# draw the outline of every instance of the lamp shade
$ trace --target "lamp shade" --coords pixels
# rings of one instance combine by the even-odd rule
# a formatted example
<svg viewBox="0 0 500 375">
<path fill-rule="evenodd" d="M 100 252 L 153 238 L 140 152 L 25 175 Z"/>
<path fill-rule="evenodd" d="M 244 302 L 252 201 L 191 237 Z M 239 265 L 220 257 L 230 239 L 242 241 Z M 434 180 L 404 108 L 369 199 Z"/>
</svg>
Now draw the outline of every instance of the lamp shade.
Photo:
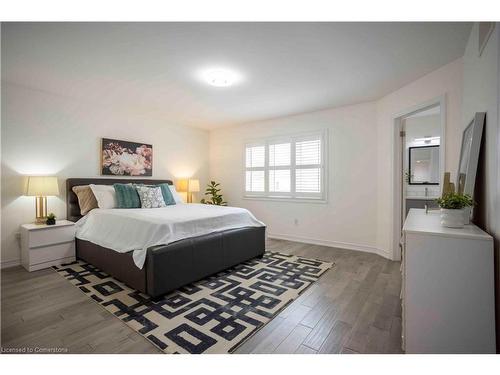
<svg viewBox="0 0 500 375">
<path fill-rule="evenodd" d="M 59 195 L 58 181 L 56 176 L 29 176 L 26 193 L 27 196 L 55 196 Z"/>
<path fill-rule="evenodd" d="M 200 190 L 199 180 L 197 179 L 189 179 L 188 184 L 188 191 L 191 192 L 199 192 Z"/>
</svg>

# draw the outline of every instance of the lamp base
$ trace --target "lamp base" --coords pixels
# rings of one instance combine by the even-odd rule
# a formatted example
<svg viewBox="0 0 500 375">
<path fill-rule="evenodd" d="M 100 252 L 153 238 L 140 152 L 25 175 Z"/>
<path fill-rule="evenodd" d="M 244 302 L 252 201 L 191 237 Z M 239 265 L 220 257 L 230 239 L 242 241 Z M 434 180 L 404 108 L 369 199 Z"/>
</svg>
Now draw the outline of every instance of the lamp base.
<svg viewBox="0 0 500 375">
<path fill-rule="evenodd" d="M 35 224 L 40 225 L 46 224 L 47 216 L 47 198 L 44 196 L 37 196 L 35 201 L 36 205 L 36 217 Z"/>
<path fill-rule="evenodd" d="M 34 223 L 34 224 L 39 225 L 45 225 L 47 220 L 47 217 L 39 217 L 41 218 L 36 218 L 35 222 Z"/>
</svg>

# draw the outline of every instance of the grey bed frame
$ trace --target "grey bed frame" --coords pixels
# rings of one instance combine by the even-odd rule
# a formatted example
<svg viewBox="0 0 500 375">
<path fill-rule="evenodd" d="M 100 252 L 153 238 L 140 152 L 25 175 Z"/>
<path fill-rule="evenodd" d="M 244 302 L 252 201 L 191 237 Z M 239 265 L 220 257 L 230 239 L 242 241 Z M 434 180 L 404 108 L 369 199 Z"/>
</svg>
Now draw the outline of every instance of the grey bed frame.
<svg viewBox="0 0 500 375">
<path fill-rule="evenodd" d="M 140 270 L 133 262 L 132 253 L 119 253 L 84 240 L 76 239 L 76 253 L 77 257 L 95 266 L 133 288 L 154 297 L 158 297 L 185 285 L 199 280 L 253 258 L 263 256 L 265 249 L 265 227 L 246 227 L 222 231 L 201 236 L 182 240 L 166 245 L 155 246 L 148 249 L 144 267 Z M 172 184 L 171 180 L 133 179 L 99 178 L 71 178 L 66 180 L 67 206 L 67 220 L 75 222 L 81 218 L 79 206 L 76 194 L 72 190 L 73 186 L 93 184 L 110 185 L 117 183 L 137 183 L 154 184 L 165 183 Z"/>
</svg>

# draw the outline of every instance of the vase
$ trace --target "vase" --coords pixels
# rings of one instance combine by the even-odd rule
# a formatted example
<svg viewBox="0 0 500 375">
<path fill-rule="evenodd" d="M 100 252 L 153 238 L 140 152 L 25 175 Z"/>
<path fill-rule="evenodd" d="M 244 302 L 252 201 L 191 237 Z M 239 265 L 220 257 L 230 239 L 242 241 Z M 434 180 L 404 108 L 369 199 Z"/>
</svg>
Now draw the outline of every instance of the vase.
<svg viewBox="0 0 500 375">
<path fill-rule="evenodd" d="M 469 225 L 470 223 L 470 219 L 472 211 L 472 207 L 466 207 L 463 209 L 464 215 L 464 223 L 465 225 Z"/>
<path fill-rule="evenodd" d="M 445 209 L 441 208 L 441 225 L 445 227 L 454 228 L 464 228 L 465 215 L 463 209 Z"/>
</svg>

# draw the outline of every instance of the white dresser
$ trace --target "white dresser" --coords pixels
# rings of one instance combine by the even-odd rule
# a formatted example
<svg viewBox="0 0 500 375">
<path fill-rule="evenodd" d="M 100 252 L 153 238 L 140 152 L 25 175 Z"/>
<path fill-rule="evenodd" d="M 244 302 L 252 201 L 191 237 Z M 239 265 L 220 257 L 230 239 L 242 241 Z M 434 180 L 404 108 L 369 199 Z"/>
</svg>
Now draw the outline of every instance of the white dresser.
<svg viewBox="0 0 500 375">
<path fill-rule="evenodd" d="M 403 230 L 403 258 L 401 267 L 403 280 L 401 293 L 403 310 L 402 315 L 403 322 L 402 333 L 403 349 L 408 353 L 495 353 L 494 278 L 493 238 L 473 224 L 467 225 L 462 229 L 445 228 L 440 225 L 440 211 L 430 211 L 427 215 L 423 209 L 411 209 L 406 219 Z"/>
<path fill-rule="evenodd" d="M 65 220 L 57 221 L 55 225 L 49 225 L 25 224 L 21 226 L 21 264 L 29 271 L 33 271 L 64 263 L 75 261 L 75 227 L 73 222 Z"/>
</svg>

